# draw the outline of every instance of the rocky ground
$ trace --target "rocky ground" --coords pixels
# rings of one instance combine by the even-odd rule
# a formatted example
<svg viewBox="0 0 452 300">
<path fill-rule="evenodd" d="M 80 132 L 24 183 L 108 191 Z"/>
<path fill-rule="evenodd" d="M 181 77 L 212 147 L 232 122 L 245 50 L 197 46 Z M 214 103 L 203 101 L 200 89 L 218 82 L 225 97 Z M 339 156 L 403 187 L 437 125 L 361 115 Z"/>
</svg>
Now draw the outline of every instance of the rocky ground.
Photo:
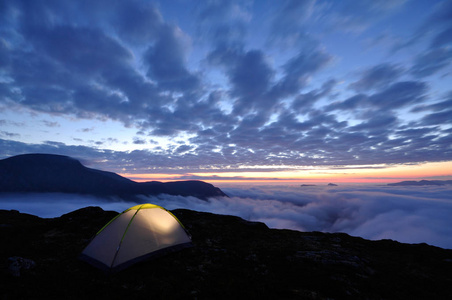
<svg viewBox="0 0 452 300">
<path fill-rule="evenodd" d="M 424 244 L 410 245 L 387 240 L 371 241 L 342 234 L 331 234 L 270 229 L 261 223 L 248 222 L 237 217 L 218 215 L 187 210 L 177 210 L 173 211 L 192 235 L 194 247 L 141 263 L 116 274 L 107 275 L 76 258 L 95 233 L 117 213 L 103 210 L 97 207 L 89 207 L 52 219 L 45 219 L 13 211 L 0 211 L 0 299 L 185 299 L 430 299 L 452 299 L 452 251 Z"/>
</svg>

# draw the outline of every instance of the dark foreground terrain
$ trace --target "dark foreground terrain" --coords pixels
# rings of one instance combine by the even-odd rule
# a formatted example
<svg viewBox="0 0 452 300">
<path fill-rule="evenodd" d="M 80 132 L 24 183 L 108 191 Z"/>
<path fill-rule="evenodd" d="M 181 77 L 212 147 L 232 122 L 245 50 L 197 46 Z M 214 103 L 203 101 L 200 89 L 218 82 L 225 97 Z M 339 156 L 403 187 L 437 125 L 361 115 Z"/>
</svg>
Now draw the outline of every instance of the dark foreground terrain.
<svg viewBox="0 0 452 300">
<path fill-rule="evenodd" d="M 412 245 L 389 241 L 370 241 L 343 234 L 331 234 L 269 229 L 262 223 L 248 222 L 237 217 L 217 215 L 187 210 L 177 210 L 173 211 L 192 235 L 194 247 L 136 265 L 116 274 L 108 276 L 76 258 L 95 233 L 117 213 L 103 210 L 97 207 L 89 207 L 52 219 L 45 219 L 13 211 L 0 210 L 0 299 L 296 299 L 452 299 L 452 251 L 422 244 Z"/>
</svg>

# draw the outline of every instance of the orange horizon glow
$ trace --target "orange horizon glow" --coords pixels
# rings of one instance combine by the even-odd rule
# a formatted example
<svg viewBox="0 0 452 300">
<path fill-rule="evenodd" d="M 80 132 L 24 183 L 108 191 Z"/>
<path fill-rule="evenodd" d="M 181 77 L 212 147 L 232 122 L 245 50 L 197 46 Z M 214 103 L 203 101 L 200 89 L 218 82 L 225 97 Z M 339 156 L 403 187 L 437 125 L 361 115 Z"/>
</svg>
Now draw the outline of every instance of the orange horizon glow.
<svg viewBox="0 0 452 300">
<path fill-rule="evenodd" d="M 128 178 L 137 182 L 156 181 L 162 182 L 184 180 L 200 180 L 212 183 L 260 183 L 264 184 L 277 183 L 324 183 L 328 182 L 335 183 L 388 183 L 407 180 L 416 180 L 437 178 L 452 179 L 452 161 L 443 162 L 429 163 L 410 165 L 392 165 L 374 169 L 372 166 L 368 167 L 357 168 L 349 167 L 345 169 L 326 168 L 307 170 L 301 170 L 256 172 L 206 172 L 174 174 L 142 174 L 122 173 L 121 176 Z"/>
</svg>

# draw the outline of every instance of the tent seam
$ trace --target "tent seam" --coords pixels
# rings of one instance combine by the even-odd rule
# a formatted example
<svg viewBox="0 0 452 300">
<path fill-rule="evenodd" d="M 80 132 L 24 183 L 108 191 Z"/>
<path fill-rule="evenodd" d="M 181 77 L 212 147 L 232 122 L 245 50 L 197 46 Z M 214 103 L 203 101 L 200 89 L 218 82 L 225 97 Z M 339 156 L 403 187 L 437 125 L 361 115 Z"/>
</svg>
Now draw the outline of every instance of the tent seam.
<svg viewBox="0 0 452 300">
<path fill-rule="evenodd" d="M 115 220 L 121 216 L 121 215 L 125 213 L 123 212 L 121 213 L 120 213 L 116 216 L 113 218 L 99 230 L 96 234 L 96 236 L 99 234 L 109 225 Z"/>
<path fill-rule="evenodd" d="M 144 204 L 142 204 L 136 211 L 132 218 L 130 220 L 124 232 L 119 244 L 115 253 L 115 255 L 110 266 L 110 270 L 112 269 L 118 254 L 121 247 L 126 234 L 133 220 L 137 214 L 138 212 Z"/>
</svg>

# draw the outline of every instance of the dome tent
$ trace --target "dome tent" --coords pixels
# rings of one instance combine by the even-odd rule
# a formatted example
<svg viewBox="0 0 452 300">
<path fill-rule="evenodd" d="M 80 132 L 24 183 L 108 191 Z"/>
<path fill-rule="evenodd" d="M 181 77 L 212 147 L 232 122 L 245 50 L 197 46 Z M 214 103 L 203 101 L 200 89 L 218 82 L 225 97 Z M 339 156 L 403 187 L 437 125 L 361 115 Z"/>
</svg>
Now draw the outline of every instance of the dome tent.
<svg viewBox="0 0 452 300">
<path fill-rule="evenodd" d="M 105 271 L 113 272 L 118 271 L 138 262 L 160 254 L 177 250 L 191 246 L 191 240 L 180 221 L 170 212 L 162 207 L 152 204 L 141 204 L 132 207 L 124 211 L 111 220 L 99 231 L 88 245 L 82 252 L 79 258 Z"/>
</svg>

